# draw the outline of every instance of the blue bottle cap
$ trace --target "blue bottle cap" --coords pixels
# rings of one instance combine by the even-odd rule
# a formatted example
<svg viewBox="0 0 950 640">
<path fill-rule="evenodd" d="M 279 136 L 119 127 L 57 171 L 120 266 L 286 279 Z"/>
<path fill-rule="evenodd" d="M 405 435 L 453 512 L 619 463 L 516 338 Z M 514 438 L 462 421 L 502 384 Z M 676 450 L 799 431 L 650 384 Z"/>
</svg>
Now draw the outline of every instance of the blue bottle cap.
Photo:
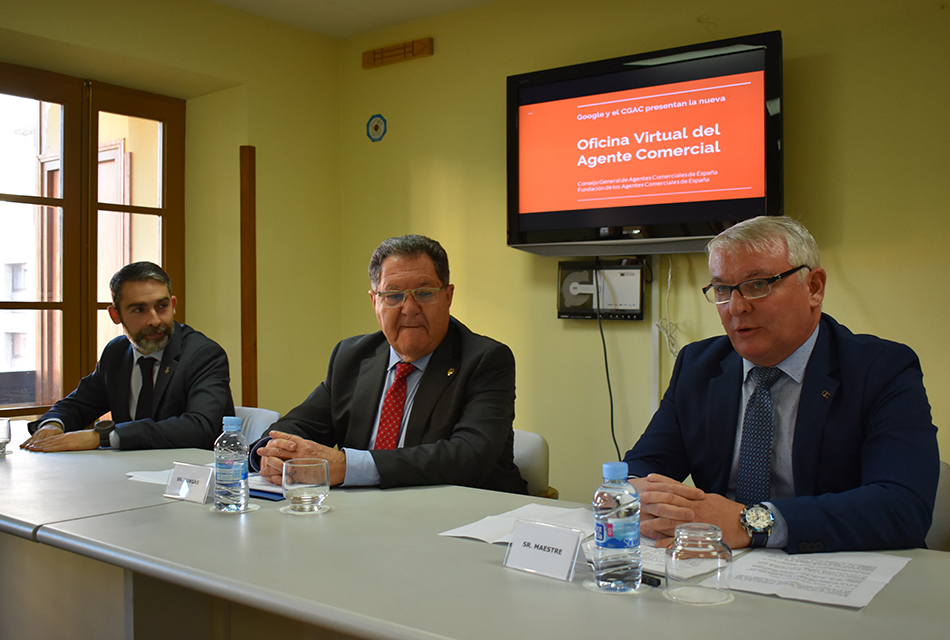
<svg viewBox="0 0 950 640">
<path fill-rule="evenodd" d="M 223 419 L 223 426 L 225 431 L 229 431 L 240 430 L 241 424 L 241 418 L 234 416 L 225 416 Z"/>
<path fill-rule="evenodd" d="M 627 479 L 629 472 L 628 465 L 624 462 L 607 462 L 603 464 L 603 478 L 607 480 L 623 480 Z"/>
</svg>

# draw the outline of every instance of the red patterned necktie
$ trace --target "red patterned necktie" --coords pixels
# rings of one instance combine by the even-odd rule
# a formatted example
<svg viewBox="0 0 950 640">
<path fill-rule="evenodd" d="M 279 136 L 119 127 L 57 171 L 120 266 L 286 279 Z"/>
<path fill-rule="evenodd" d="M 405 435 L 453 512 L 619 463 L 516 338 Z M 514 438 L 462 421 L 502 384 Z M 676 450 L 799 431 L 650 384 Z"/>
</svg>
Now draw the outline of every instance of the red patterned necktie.
<svg viewBox="0 0 950 640">
<path fill-rule="evenodd" d="M 412 364 L 400 362 L 397 366 L 395 378 L 386 394 L 380 416 L 374 449 L 395 449 L 398 441 L 405 403 L 407 387 L 407 376 L 416 369 Z"/>
</svg>

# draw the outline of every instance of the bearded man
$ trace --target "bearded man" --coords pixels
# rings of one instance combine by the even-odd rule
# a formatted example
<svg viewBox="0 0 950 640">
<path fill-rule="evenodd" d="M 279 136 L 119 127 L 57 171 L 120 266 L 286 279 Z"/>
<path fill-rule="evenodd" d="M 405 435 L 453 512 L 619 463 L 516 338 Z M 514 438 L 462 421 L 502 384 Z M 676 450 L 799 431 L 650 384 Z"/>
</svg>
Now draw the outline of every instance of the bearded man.
<svg viewBox="0 0 950 640">
<path fill-rule="evenodd" d="M 113 339 L 104 349 L 94 372 L 83 378 L 76 390 L 56 403 L 48 412 L 28 425 L 31 437 L 19 446 L 23 449 L 42 452 L 84 450 L 107 446 L 117 449 L 211 448 L 221 429 L 222 417 L 235 415 L 229 384 L 229 366 L 226 353 L 218 344 L 190 327 L 174 321 L 177 303 L 168 275 L 157 265 L 150 262 L 136 262 L 119 269 L 110 282 L 113 303 L 107 309 L 114 324 L 121 324 L 125 335 Z M 98 420 L 110 411 L 112 419 Z"/>
</svg>

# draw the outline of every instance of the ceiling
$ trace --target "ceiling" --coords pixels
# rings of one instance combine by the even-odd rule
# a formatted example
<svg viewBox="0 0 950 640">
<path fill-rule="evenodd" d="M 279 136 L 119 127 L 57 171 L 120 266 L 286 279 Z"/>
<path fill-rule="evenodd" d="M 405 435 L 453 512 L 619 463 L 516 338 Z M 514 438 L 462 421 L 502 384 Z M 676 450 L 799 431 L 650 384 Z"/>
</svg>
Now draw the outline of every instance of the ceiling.
<svg viewBox="0 0 950 640">
<path fill-rule="evenodd" d="M 367 32 L 424 18 L 447 13 L 472 6 L 487 4 L 495 0 L 212 0 L 217 3 L 335 38 L 344 39 Z"/>
</svg>

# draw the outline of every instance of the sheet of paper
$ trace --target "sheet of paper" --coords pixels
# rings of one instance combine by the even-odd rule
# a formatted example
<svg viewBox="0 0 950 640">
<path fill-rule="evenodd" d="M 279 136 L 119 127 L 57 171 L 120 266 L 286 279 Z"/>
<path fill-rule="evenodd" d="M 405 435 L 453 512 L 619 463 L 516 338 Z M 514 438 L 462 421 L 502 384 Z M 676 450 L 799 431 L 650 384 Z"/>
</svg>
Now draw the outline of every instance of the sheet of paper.
<svg viewBox="0 0 950 640">
<path fill-rule="evenodd" d="M 509 543 L 515 522 L 520 519 L 582 530 L 586 536 L 591 536 L 594 532 L 592 511 L 582 508 L 571 509 L 537 504 L 529 504 L 499 515 L 486 517 L 479 521 L 440 533 L 441 536 L 473 538 L 491 543 Z"/>
<path fill-rule="evenodd" d="M 875 553 L 849 552 L 791 555 L 776 549 L 756 549 L 733 562 L 731 579 L 729 585 L 731 589 L 778 596 L 793 599 L 858 608 L 866 606 L 871 600 L 911 559 L 897 556 Z"/>
<path fill-rule="evenodd" d="M 261 478 L 258 472 L 248 474 L 248 483 L 251 490 L 282 495 L 282 486 L 272 484 L 268 481 Z"/>
<path fill-rule="evenodd" d="M 126 472 L 129 479 L 136 481 L 163 485 L 167 485 L 172 469 L 160 471 L 136 471 Z M 258 491 L 270 494 L 277 494 L 277 496 L 282 497 L 282 488 L 267 481 L 260 478 L 260 473 L 249 473 L 248 478 L 249 488 L 253 491 Z"/>
<path fill-rule="evenodd" d="M 154 484 L 167 485 L 169 479 L 172 472 L 172 468 L 167 470 L 159 471 L 131 471 L 126 473 L 130 480 Z"/>
</svg>

